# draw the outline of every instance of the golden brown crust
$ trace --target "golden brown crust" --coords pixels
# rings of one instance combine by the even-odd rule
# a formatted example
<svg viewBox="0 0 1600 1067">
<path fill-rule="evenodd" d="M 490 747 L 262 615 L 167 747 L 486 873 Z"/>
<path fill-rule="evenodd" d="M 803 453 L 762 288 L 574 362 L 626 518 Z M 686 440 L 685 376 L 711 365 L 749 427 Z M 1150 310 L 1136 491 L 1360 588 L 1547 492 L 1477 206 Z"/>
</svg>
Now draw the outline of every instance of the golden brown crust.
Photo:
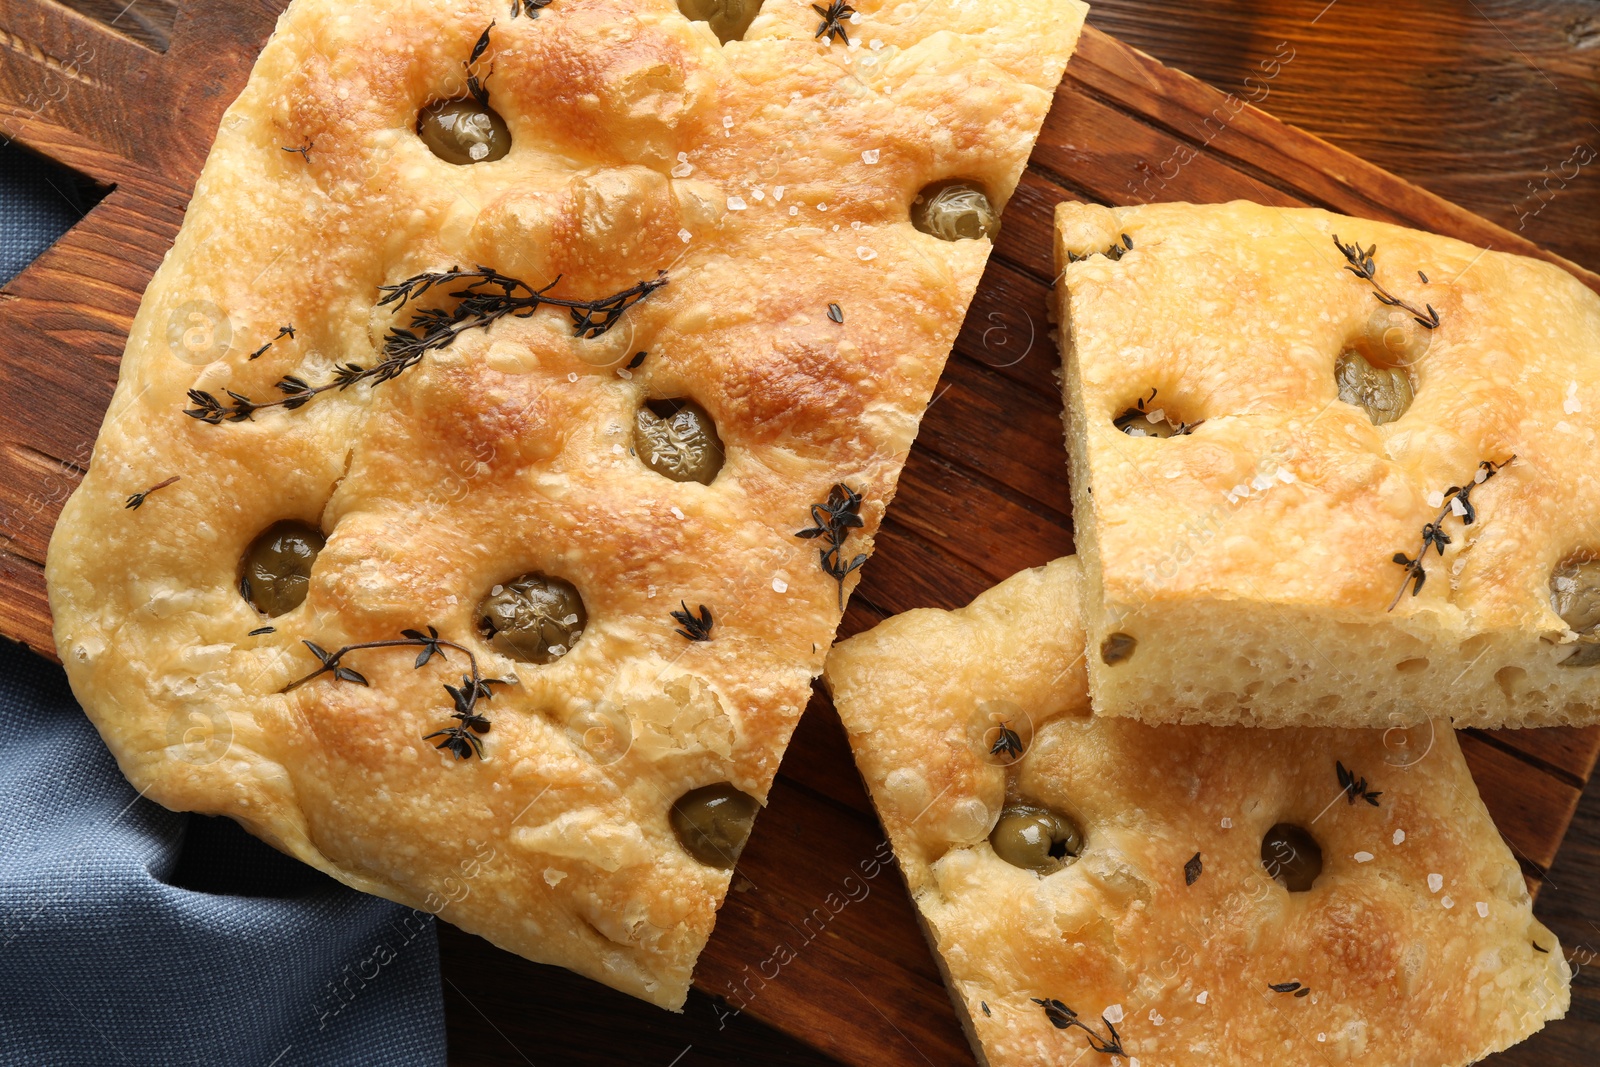
<svg viewBox="0 0 1600 1067">
<path fill-rule="evenodd" d="M 867 499 L 849 551 L 865 553 L 990 249 L 987 241 L 941 242 L 912 230 L 905 208 L 922 184 L 957 173 L 983 180 L 1001 204 L 1015 184 L 1082 22 L 1082 4 L 1026 0 L 990 7 L 862 5 L 853 47 L 815 43 L 809 5 L 773 2 L 743 42 L 724 47 L 665 0 L 557 0 L 536 17 L 507 19 L 504 2 L 294 2 L 224 122 L 175 247 L 145 295 L 89 474 L 60 519 L 48 562 L 57 641 L 75 690 L 134 785 L 170 808 L 223 814 L 350 885 L 435 912 L 518 953 L 571 968 L 665 1006 L 679 1006 L 730 876 L 691 861 L 668 828 L 667 807 L 690 787 L 724 780 L 763 798 L 839 618 L 839 591 L 797 532 L 834 482 L 847 481 Z M 572 299 L 596 299 L 667 270 L 669 281 L 600 339 L 580 340 L 555 308 L 468 332 L 400 377 L 218 427 L 184 417 L 187 389 L 268 399 L 284 374 L 324 383 L 339 363 L 373 364 L 396 315 L 377 303 L 380 287 L 422 272 L 481 263 Z M 443 686 L 467 667 L 461 655 L 413 670 L 414 649 L 354 653 L 369 689 L 324 678 L 283 695 L 284 685 L 317 666 L 301 640 L 332 649 L 429 625 L 476 650 L 488 676 L 517 676 L 487 704 L 486 759 L 458 761 L 421 740 L 451 720 Z M 475 637 L 475 607 L 488 589 L 531 570 L 563 576 L 580 587 L 590 624 L 569 655 L 544 668 L 502 659 Z M 422 106 L 464 90 L 462 64 L 492 18 L 489 95 L 514 137 L 505 159 L 457 168 L 433 156 L 414 131 Z M 628 452 L 635 412 L 644 399 L 689 395 L 713 414 L 728 456 L 712 486 L 663 479 Z M 235 590 L 242 549 L 274 520 L 318 523 L 329 536 L 303 607 L 266 624 Z M 669 616 L 681 599 L 715 611 L 712 641 L 686 643 Z M 128 512 L 124 498 L 174 475 L 182 479 Z M 290 323 L 297 334 L 246 358 Z"/>
<path fill-rule="evenodd" d="M 1562 667 L 1577 639 L 1551 608 L 1551 572 L 1568 557 L 1600 552 L 1600 479 L 1590 461 L 1600 423 L 1600 298 L 1555 266 L 1423 233 L 1322 212 L 1240 204 L 1163 204 L 1117 210 L 1072 203 L 1058 208 L 1059 316 L 1067 352 L 1068 433 L 1092 647 L 1119 631 L 1138 638 L 1136 655 L 1115 666 L 1090 656 L 1090 680 L 1098 713 L 1213 724 L 1380 726 L 1452 715 L 1459 726 L 1531 726 L 1595 722 L 1594 668 Z M 1338 395 L 1335 362 L 1350 349 L 1408 371 L 1417 393 L 1405 415 L 1381 426 Z M 1407 577 L 1395 554 L 1415 559 L 1425 525 L 1437 519 L 1449 487 L 1471 485 L 1483 461 L 1500 462 L 1517 461 L 1470 493 L 1478 521 L 1446 517 L 1444 554 L 1427 549 L 1425 586 L 1389 610 Z M 1153 390 L 1152 408 L 1199 427 L 1179 438 L 1129 437 L 1112 421 Z M 1351 274 L 1333 236 L 1366 250 L 1375 245 L 1376 281 L 1423 316 L 1436 308 L 1440 325 L 1424 329 L 1409 311 L 1379 302 L 1374 285 Z M 1118 258 L 1101 254 L 1127 234 L 1134 247 Z"/>
<path fill-rule="evenodd" d="M 959 612 L 911 611 L 834 647 L 825 674 L 861 769 L 952 989 L 968 1015 L 980 1058 L 994 1066 L 1103 1062 L 1081 1028 L 1056 1029 L 1034 998 L 1064 1003 L 1104 1041 L 1114 1025 L 1127 1060 L 1151 1067 L 1349 1063 L 1463 1065 L 1524 1038 L 1568 1007 L 1570 972 L 1554 936 L 1534 919 L 1521 872 L 1482 805 L 1451 731 L 1443 725 L 1391 732 L 1158 726 L 1090 716 L 1084 671 L 1079 562 L 1071 557 L 1012 577 Z M 1004 801 L 1020 797 L 1068 812 L 1086 838 L 1077 862 L 1043 878 L 1001 860 L 987 841 Z M 1278 821 L 1309 827 L 1325 855 L 1322 874 L 1308 892 L 1291 893 L 1270 878 L 1261 861 L 1262 836 Z M 999 713 L 1029 744 L 1020 759 L 990 756 L 983 739 Z M 1344 793 L 1336 760 L 1366 780 L 1377 806 Z M 1295 981 L 1310 994 L 1271 991 Z"/>
</svg>

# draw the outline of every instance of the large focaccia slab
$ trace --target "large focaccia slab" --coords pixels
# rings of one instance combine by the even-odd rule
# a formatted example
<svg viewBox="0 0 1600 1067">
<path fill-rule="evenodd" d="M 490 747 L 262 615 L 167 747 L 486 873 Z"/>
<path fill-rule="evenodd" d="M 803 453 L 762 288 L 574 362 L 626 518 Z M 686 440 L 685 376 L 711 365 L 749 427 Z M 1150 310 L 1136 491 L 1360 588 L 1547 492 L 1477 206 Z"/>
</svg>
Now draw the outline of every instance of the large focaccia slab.
<svg viewBox="0 0 1600 1067">
<path fill-rule="evenodd" d="M 1238 204 L 1167 204 L 1121 209 L 1065 204 L 1057 210 L 1058 289 L 1077 538 L 1085 569 L 1090 687 L 1097 713 L 1156 721 L 1385 727 L 1439 716 L 1482 727 L 1594 723 L 1600 702 L 1600 475 L 1593 462 L 1600 423 L 1600 298 L 1557 267 L 1431 235 L 1321 212 Z"/>
<path fill-rule="evenodd" d="M 664 1006 L 680 1006 L 730 874 L 687 853 L 668 813 L 692 790 L 726 785 L 763 800 L 882 512 L 991 248 L 988 239 L 942 241 L 907 222 L 912 201 L 927 184 L 957 177 L 983 185 L 997 213 L 1018 178 L 1083 20 L 1081 3 L 866 5 L 822 41 L 810 6 L 775 2 L 728 46 L 665 0 L 530 3 L 295 0 L 224 121 L 175 247 L 145 294 L 89 473 L 56 528 L 47 569 L 58 645 L 75 691 L 135 786 L 169 808 L 221 814 L 351 886 L 432 911 L 525 956 L 562 965 Z M 266 540 L 264 572 L 240 567 L 277 522 L 299 522 L 298 542 Z M 292 577 L 310 527 L 327 539 L 308 576 Z M 305 599 L 283 615 L 264 618 L 259 598 L 286 590 Z M 712 479 L 691 474 L 710 441 L 721 466 Z M 716 424 L 673 426 L 685 399 Z M 647 421 L 663 446 L 646 465 L 638 429 Z M 515 631 L 545 662 L 517 658 Z M 420 133 L 454 144 L 454 163 Z"/>
<path fill-rule="evenodd" d="M 958 611 L 913 610 L 834 647 L 825 674 L 862 772 L 980 1062 L 995 1067 L 1123 1062 L 1151 1067 L 1369 1064 L 1459 1067 L 1525 1038 L 1568 1008 L 1570 971 L 1554 935 L 1534 919 L 1522 874 L 1480 800 L 1451 730 L 1443 722 L 1394 731 L 1152 725 L 1091 715 L 1085 675 L 1078 560 L 1069 558 L 1015 576 Z M 1050 809 L 1074 825 L 1077 856 L 1046 875 L 1007 862 L 992 843 L 1019 804 Z M 1282 823 L 1306 830 L 1321 853 L 1320 874 L 1295 892 L 1287 884 L 1310 873 L 1276 828 Z"/>
</svg>

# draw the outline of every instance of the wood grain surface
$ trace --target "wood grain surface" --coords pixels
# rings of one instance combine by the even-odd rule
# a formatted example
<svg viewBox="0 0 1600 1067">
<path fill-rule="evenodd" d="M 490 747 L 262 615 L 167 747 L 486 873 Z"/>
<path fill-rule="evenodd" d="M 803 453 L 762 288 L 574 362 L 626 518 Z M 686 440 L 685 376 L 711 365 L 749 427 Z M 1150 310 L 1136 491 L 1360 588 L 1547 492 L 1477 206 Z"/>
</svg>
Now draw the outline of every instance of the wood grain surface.
<svg viewBox="0 0 1600 1067">
<path fill-rule="evenodd" d="M 1600 131 L 1581 133 L 1596 114 L 1596 4 L 1277 2 L 1238 0 L 1184 8 L 1119 0 L 1099 6 L 1091 21 L 1211 78 L 1219 92 L 1097 33 L 1087 34 L 1006 220 L 996 254 L 929 413 L 844 629 L 851 633 L 910 606 L 957 606 L 1012 572 L 1071 551 L 1070 509 L 1044 298 L 1051 275 L 1047 219 L 1057 200 L 1247 199 L 1316 205 L 1445 232 L 1487 246 L 1548 256 L 1530 238 L 1588 267 L 1600 266 L 1596 167 L 1561 166 L 1584 143 L 1600 148 Z M 138 296 L 172 238 L 221 111 L 236 93 L 280 6 L 270 0 L 116 3 L 0 0 L 0 131 L 114 190 L 72 231 L 0 293 L 0 388 L 14 401 L 0 409 L 0 632 L 50 652 L 40 565 L 54 517 L 87 461 Z M 968 1064 L 972 1062 L 871 813 L 832 709 L 819 697 L 802 723 L 697 974 L 697 991 L 684 1017 L 671 1016 L 563 972 L 525 962 L 441 925 L 452 1061 L 465 1064 L 598 1063 Z M 1466 733 L 1461 740 L 1486 799 L 1576 965 L 1600 964 L 1600 803 L 1579 804 L 1600 744 L 1600 730 Z M 1494 1063 L 1591 1064 L 1600 1048 L 1600 992 L 1580 973 L 1575 1016 Z M 1264 103 L 1478 209 L 1481 218 L 1247 107 L 1246 98 Z M 867 891 L 836 912 L 830 905 L 851 873 Z M 774 970 L 774 947 L 794 949 L 794 961 Z M 1561 832 L 1577 809 L 1576 830 L 1563 849 Z M 1600 279 L 1568 262 L 1592 286 Z"/>
</svg>

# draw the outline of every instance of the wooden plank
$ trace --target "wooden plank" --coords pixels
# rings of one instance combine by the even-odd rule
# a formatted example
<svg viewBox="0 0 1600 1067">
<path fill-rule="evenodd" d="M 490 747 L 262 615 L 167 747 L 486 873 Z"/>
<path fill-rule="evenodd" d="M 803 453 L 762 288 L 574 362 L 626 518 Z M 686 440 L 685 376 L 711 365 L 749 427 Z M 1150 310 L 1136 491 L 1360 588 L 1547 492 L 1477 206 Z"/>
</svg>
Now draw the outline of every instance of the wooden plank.
<svg viewBox="0 0 1600 1067">
<path fill-rule="evenodd" d="M 842 630 L 849 634 L 913 606 L 957 607 L 1009 574 L 1072 550 L 1055 347 L 1045 306 L 1053 273 L 1048 227 L 1055 202 L 1067 198 L 1128 202 L 1155 195 L 1214 201 L 1246 196 L 1274 203 L 1312 203 L 1550 257 L 1514 235 L 1225 96 L 1091 30 L 1070 69 L 1029 170 L 1008 207 L 1002 234 Z M 175 7 L 168 25 L 122 37 L 104 27 L 117 19 L 99 0 L 71 0 L 99 22 L 40 0 L 0 0 L 0 130 L 117 189 L 80 226 L 0 293 L 0 328 L 17 341 L 0 354 L 0 389 L 29 400 L 0 411 L 0 632 L 50 649 L 41 565 L 54 515 L 86 463 L 129 320 L 147 280 L 171 240 L 222 109 L 237 91 L 280 6 L 270 0 L 198 0 Z M 687 1050 L 668 1048 L 667 1033 L 721 1049 L 726 1062 L 813 1062 L 753 1021 L 764 1020 L 849 1064 L 971 1063 L 896 871 L 880 866 L 863 896 L 836 910 L 828 901 L 883 843 L 836 717 L 821 696 L 804 717 L 696 978 L 700 990 L 746 1002 L 743 1015 L 698 991 L 682 1024 L 581 979 L 517 960 L 474 938 L 447 932 L 443 938 L 453 1057 L 464 1063 L 581 1058 L 617 1029 L 628 1033 L 630 1057 L 661 1049 L 664 1064 Z M 1462 742 L 1487 804 L 1536 885 L 1551 861 L 1600 746 L 1600 729 L 1464 735 Z M 775 976 L 745 985 L 781 940 L 797 951 Z"/>
<path fill-rule="evenodd" d="M 1582 790 L 1552 776 L 1540 773 L 1506 750 L 1469 733 L 1460 733 L 1459 738 L 1463 753 L 1498 829 L 1519 859 L 1530 862 L 1542 871 L 1552 865 L 1560 843 L 1560 836 L 1551 834 L 1548 829 L 1553 822 L 1565 827 L 1571 820 Z"/>
<path fill-rule="evenodd" d="M 1600 151 L 1594 88 L 1600 69 L 1600 15 L 1592 0 L 1452 0 L 1390 0 L 1382 4 L 1295 0 L 1228 0 L 1199 4 L 1153 4 L 1145 0 L 1096 0 L 1089 19 L 1103 31 L 1223 90 L 1271 92 L 1260 104 L 1277 117 L 1594 269 L 1600 261 L 1600 188 L 1589 166 L 1574 178 L 1573 150 L 1583 144 Z M 1260 64 L 1277 53 L 1284 44 L 1295 54 L 1267 84 Z"/>
</svg>

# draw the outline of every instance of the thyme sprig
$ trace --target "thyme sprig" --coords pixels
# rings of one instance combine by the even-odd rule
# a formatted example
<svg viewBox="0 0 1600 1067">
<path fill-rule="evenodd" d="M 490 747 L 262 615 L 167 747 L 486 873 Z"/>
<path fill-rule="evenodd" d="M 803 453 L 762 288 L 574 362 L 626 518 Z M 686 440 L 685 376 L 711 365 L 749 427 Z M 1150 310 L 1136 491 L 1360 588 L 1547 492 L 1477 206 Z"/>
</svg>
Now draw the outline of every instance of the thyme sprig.
<svg viewBox="0 0 1600 1067">
<path fill-rule="evenodd" d="M 148 497 L 152 494 L 168 487 L 181 480 L 181 476 L 173 476 L 141 492 L 136 493 L 128 497 L 124 507 L 128 510 L 137 510 L 142 507 Z"/>
<path fill-rule="evenodd" d="M 1418 324 L 1430 330 L 1438 328 L 1441 324 L 1440 314 L 1429 304 L 1425 304 L 1426 314 L 1411 304 L 1393 294 L 1376 280 L 1375 244 L 1363 251 L 1358 242 L 1344 244 L 1335 233 L 1333 241 L 1347 262 L 1345 269 L 1373 285 L 1375 298 L 1384 305 L 1399 308 L 1409 313 Z M 1419 271 L 1419 276 L 1426 283 L 1426 276 Z"/>
<path fill-rule="evenodd" d="M 1120 1037 L 1113 1024 L 1102 1015 L 1101 1020 L 1109 1033 L 1109 1038 L 1103 1038 L 1092 1028 L 1080 1020 L 1076 1012 L 1057 999 L 1030 998 L 1035 1003 L 1043 1007 L 1048 1020 L 1058 1029 L 1078 1028 L 1086 1032 L 1091 1050 L 1101 1054 L 1121 1056 L 1126 1055 L 1121 1044 Z"/>
<path fill-rule="evenodd" d="M 1068 264 L 1087 260 L 1096 255 L 1103 255 L 1114 261 L 1119 261 L 1128 251 L 1132 251 L 1134 246 L 1132 239 L 1127 233 L 1120 234 L 1120 242 L 1114 243 L 1103 251 L 1094 251 L 1082 253 L 1076 253 L 1069 250 L 1067 254 Z"/>
<path fill-rule="evenodd" d="M 421 649 L 414 662 L 414 669 L 421 669 L 436 656 L 447 661 L 446 649 L 453 649 L 467 655 L 471 673 L 463 676 L 461 686 L 443 685 L 453 702 L 456 725 L 444 728 L 424 736 L 423 740 L 441 739 L 435 748 L 449 751 L 460 760 L 483 755 L 480 735 L 490 732 L 491 722 L 477 710 L 478 701 L 492 698 L 491 686 L 511 684 L 509 680 L 482 677 L 474 652 L 464 646 L 440 637 L 436 628 L 429 626 L 426 634 L 414 629 L 404 630 L 400 639 L 350 644 L 331 653 L 309 640 L 301 641 L 321 663 L 318 669 L 286 686 L 281 692 L 287 693 L 325 674 L 332 674 L 336 680 L 364 686 L 371 685 L 365 676 L 343 664 L 344 657 L 353 652 L 372 649 L 409 647 Z"/>
<path fill-rule="evenodd" d="M 1023 752 L 1023 745 L 1020 735 L 1009 727 L 1009 722 L 1004 721 L 999 724 L 999 732 L 989 751 L 990 756 L 1004 755 L 1012 758 L 1019 757 Z"/>
<path fill-rule="evenodd" d="M 315 387 L 299 376 L 285 376 L 274 385 L 283 396 L 273 401 L 256 401 L 230 389 L 224 391 L 229 403 L 203 390 L 189 390 L 186 414 L 210 425 L 250 420 L 257 411 L 277 407 L 295 410 L 324 392 L 347 389 L 363 381 L 376 385 L 392 380 L 416 366 L 429 351 L 443 350 L 468 330 L 483 329 L 508 316 L 526 319 L 544 304 L 568 309 L 577 337 L 594 338 L 606 333 L 628 309 L 668 283 L 665 271 L 616 294 L 589 301 L 563 299 L 546 295 L 562 278 L 537 291 L 522 281 L 481 265 L 471 272 L 456 269 L 418 274 L 395 285 L 379 287 L 384 296 L 377 305 L 403 307 L 436 288 L 462 282 L 464 286 L 446 294 L 456 302 L 453 308 L 414 308 L 408 327 L 394 326 L 383 343 L 383 359 L 369 367 L 354 363 L 337 364 L 332 380 Z"/>
<path fill-rule="evenodd" d="M 1297 981 L 1291 981 L 1280 983 L 1270 983 L 1268 989 L 1277 993 L 1291 993 L 1298 998 L 1304 998 L 1310 994 L 1310 988 Z"/>
<path fill-rule="evenodd" d="M 1368 791 L 1368 781 L 1363 777 L 1359 778 L 1351 771 L 1345 768 L 1341 761 L 1336 761 L 1336 772 L 1339 784 L 1346 795 L 1348 802 L 1352 805 L 1359 799 L 1363 799 L 1370 805 L 1376 807 L 1380 806 L 1378 798 L 1382 795 L 1382 791 Z"/>
<path fill-rule="evenodd" d="M 866 563 L 867 555 L 861 554 L 846 562 L 843 551 L 850 530 L 863 527 L 864 521 L 859 513 L 862 496 L 843 483 L 833 485 L 826 503 L 811 505 L 810 512 L 813 526 L 798 532 L 795 536 L 805 539 L 826 538 L 829 546 L 819 551 L 822 570 L 838 582 L 840 611 L 844 609 L 843 584 L 848 575 Z"/>
<path fill-rule="evenodd" d="M 491 32 L 497 22 L 492 21 L 477 40 L 468 60 L 464 64 L 469 95 L 481 106 L 488 107 L 489 99 L 486 83 L 493 73 L 492 64 L 488 73 L 479 78 L 477 68 L 480 61 L 489 48 Z"/>
<path fill-rule="evenodd" d="M 291 324 L 280 328 L 279 332 L 272 340 L 264 344 L 247 357 L 248 361 L 254 361 L 271 349 L 276 342 L 286 337 L 292 341 L 296 335 L 296 329 Z"/>
<path fill-rule="evenodd" d="M 453 310 L 431 309 L 415 311 L 409 329 L 393 329 L 385 343 L 385 352 L 393 354 L 447 347 L 458 336 L 467 330 L 486 327 L 506 316 L 526 318 L 545 305 L 568 309 L 576 337 L 594 339 L 609 331 L 628 309 L 667 284 L 666 271 L 612 295 L 593 300 L 570 300 L 546 295 L 562 280 L 562 275 L 540 290 L 520 280 L 480 265 L 473 271 L 452 270 L 422 273 L 395 285 L 379 287 L 385 295 L 378 306 L 404 306 L 435 287 L 463 282 L 466 286 L 448 294 L 459 302 Z"/>
<path fill-rule="evenodd" d="M 674 631 L 692 642 L 704 642 L 710 640 L 714 619 L 710 609 L 702 604 L 698 606 L 698 614 L 690 611 L 684 601 L 680 601 L 682 611 L 672 611 L 669 616 L 681 626 Z"/>
<path fill-rule="evenodd" d="M 1410 584 L 1413 598 L 1420 594 L 1426 579 L 1424 562 L 1428 548 L 1433 547 L 1441 557 L 1446 546 L 1452 543 L 1452 538 L 1444 532 L 1443 523 L 1458 507 L 1464 527 L 1474 524 L 1477 518 L 1477 510 L 1470 498 L 1471 492 L 1518 458 L 1513 455 L 1503 462 L 1481 461 L 1472 483 L 1465 486 L 1451 486 L 1444 494 L 1442 509 L 1435 520 L 1424 525 L 1419 548 L 1414 559 L 1401 552 L 1392 556 L 1393 562 L 1404 567 L 1405 571 L 1400 587 L 1387 610 L 1393 612 Z"/>
<path fill-rule="evenodd" d="M 1186 886 L 1191 886 L 1199 879 L 1203 872 L 1202 854 L 1198 852 L 1185 863 L 1184 870 Z"/>
<path fill-rule="evenodd" d="M 308 165 L 309 164 L 311 151 L 315 146 L 314 140 L 308 137 L 303 145 L 296 147 L 282 147 L 282 151 L 292 154 L 300 154 Z"/>
<path fill-rule="evenodd" d="M 530 19 L 538 18 L 540 11 L 551 4 L 552 0 L 513 0 L 511 7 L 511 17 L 515 18 L 523 14 L 527 15 Z"/>
<path fill-rule="evenodd" d="M 826 8 L 813 3 L 812 7 L 822 19 L 813 35 L 815 39 L 827 39 L 831 42 L 834 38 L 847 45 L 851 42 L 843 24 L 844 20 L 856 14 L 856 10 L 843 0 L 832 0 Z"/>
</svg>

